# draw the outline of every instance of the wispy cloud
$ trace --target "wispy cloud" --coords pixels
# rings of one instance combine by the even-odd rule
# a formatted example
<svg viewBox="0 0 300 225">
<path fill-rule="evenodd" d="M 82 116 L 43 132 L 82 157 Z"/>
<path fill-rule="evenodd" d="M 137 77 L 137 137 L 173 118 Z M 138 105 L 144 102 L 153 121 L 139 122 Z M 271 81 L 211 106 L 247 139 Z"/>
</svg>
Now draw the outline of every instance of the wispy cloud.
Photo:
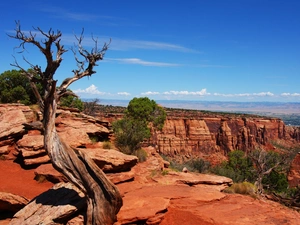
<svg viewBox="0 0 300 225">
<path fill-rule="evenodd" d="M 116 37 L 112 37 L 94 34 L 93 33 L 94 38 L 96 38 L 100 46 L 103 43 L 107 43 L 111 41 L 109 48 L 111 50 L 118 51 L 141 50 L 159 50 L 179 52 L 188 53 L 202 53 L 202 52 L 192 49 L 187 48 L 183 46 L 174 44 L 160 42 L 148 41 L 131 40 L 121 39 Z M 74 34 L 68 33 L 70 34 L 64 33 L 62 37 L 62 42 L 63 40 L 65 45 L 66 44 L 73 45 L 76 41 Z M 83 45 L 86 47 L 94 47 L 95 43 L 91 37 L 91 35 L 85 35 L 85 37 L 83 41 Z M 199 66 L 202 67 L 209 67 L 214 66 L 215 68 L 215 65 L 200 64 Z M 81 32 L 81 29 L 80 31 L 77 32 Z M 224 66 L 219 66 L 222 67 Z"/>
<path fill-rule="evenodd" d="M 38 10 L 47 13 L 50 17 L 68 20 L 79 21 L 97 21 L 97 23 L 101 22 L 102 25 L 117 25 L 116 20 L 120 20 L 121 18 L 114 17 L 110 16 L 105 16 L 98 14 L 84 13 L 71 11 L 64 8 L 51 6 L 49 5 L 42 5 L 44 6 L 38 8 Z"/>
<path fill-rule="evenodd" d="M 193 53 L 202 53 L 198 51 L 193 49 L 187 48 L 183 46 L 175 44 L 168 43 L 162 42 L 149 41 L 131 40 L 122 39 L 116 38 L 112 38 L 112 42 L 111 47 L 112 50 L 121 50 L 140 49 L 159 50 L 164 50 L 180 52 Z"/>
<path fill-rule="evenodd" d="M 105 60 L 111 61 L 115 61 L 119 63 L 126 64 L 133 64 L 145 66 L 162 67 L 174 67 L 181 66 L 181 64 L 168 63 L 164 62 L 160 62 L 146 61 L 136 58 L 106 58 Z"/>
</svg>

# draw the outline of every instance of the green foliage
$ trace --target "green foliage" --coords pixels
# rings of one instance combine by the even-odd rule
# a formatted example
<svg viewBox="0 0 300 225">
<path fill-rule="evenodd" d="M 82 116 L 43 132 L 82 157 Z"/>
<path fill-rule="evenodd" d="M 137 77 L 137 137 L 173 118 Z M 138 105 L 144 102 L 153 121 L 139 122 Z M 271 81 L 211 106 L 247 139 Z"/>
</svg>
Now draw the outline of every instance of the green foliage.
<svg viewBox="0 0 300 225">
<path fill-rule="evenodd" d="M 153 123 L 154 127 L 160 130 L 163 128 L 164 122 L 166 118 L 166 114 L 165 110 L 161 107 L 157 105 L 155 101 L 150 99 L 146 97 L 141 97 L 143 98 L 133 98 L 129 103 L 126 111 L 125 114 L 126 117 L 133 120 L 134 121 L 139 121 L 143 123 L 147 126 L 149 123 Z"/>
<path fill-rule="evenodd" d="M 250 158 L 246 156 L 244 152 L 239 150 L 231 151 L 228 155 L 228 162 L 224 162 L 221 164 L 211 169 L 212 172 L 219 175 L 228 177 L 230 178 L 236 183 L 242 182 L 246 180 L 250 181 L 254 181 L 254 171 L 253 164 Z"/>
<path fill-rule="evenodd" d="M 13 70 L 9 71 L 6 71 L 0 75 L 0 102 L 3 103 L 15 103 L 19 102 L 27 105 L 31 104 L 35 104 L 37 101 L 30 85 L 30 83 L 28 79 L 25 75 L 22 75 L 22 71 L 20 70 Z M 42 93 L 42 88 L 40 84 L 37 84 L 38 89 L 40 93 L 41 95 Z"/>
<path fill-rule="evenodd" d="M 123 152 L 127 154 L 131 154 L 136 150 L 140 148 L 140 144 L 145 138 L 149 138 L 150 136 L 150 131 L 147 126 L 145 126 L 143 122 L 139 121 L 135 121 L 130 119 L 125 118 L 127 119 L 122 119 L 114 122 L 112 125 L 116 138 L 115 143 L 118 148 Z"/>
<path fill-rule="evenodd" d="M 267 191 L 273 191 L 281 193 L 282 192 L 286 192 L 288 187 L 288 184 L 287 177 L 284 173 L 280 173 L 275 170 L 274 169 L 271 173 L 265 176 L 264 177 L 262 181 L 263 184 Z"/>
<path fill-rule="evenodd" d="M 60 106 L 74 108 L 80 109 L 78 110 L 81 111 L 84 109 L 84 104 L 78 97 L 71 95 L 67 95 L 69 96 L 63 96 L 60 100 Z"/>
<path fill-rule="evenodd" d="M 130 101 L 126 111 L 123 119 L 116 121 L 112 124 L 113 130 L 115 134 L 116 140 L 115 144 L 121 151 L 128 154 L 132 154 L 141 147 L 141 142 L 146 139 L 150 137 L 151 134 L 149 126 L 152 122 L 153 127 L 158 129 L 162 129 L 164 122 L 166 118 L 166 112 L 153 101 L 145 97 L 146 98 L 135 98 Z"/>
</svg>

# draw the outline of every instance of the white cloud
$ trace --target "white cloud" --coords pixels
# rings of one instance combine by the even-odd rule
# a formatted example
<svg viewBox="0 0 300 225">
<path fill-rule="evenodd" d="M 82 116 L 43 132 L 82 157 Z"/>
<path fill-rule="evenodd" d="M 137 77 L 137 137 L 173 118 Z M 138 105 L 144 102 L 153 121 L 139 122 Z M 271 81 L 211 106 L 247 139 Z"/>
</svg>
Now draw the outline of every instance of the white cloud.
<svg viewBox="0 0 300 225">
<path fill-rule="evenodd" d="M 269 96 L 270 97 L 274 96 L 274 94 L 270 92 L 262 92 L 258 93 L 245 93 L 229 94 L 216 93 L 212 94 L 215 96 L 228 97 L 254 97 L 256 96 L 261 97 L 265 97 Z"/>
<path fill-rule="evenodd" d="M 93 84 L 92 85 L 85 89 L 78 89 L 73 91 L 74 93 L 79 94 L 84 94 L 99 95 L 104 95 L 107 93 L 99 91 L 97 87 Z"/>
<path fill-rule="evenodd" d="M 192 92 L 188 91 L 169 91 L 162 93 L 165 95 L 183 95 L 187 96 L 188 95 L 197 96 L 201 96 L 210 95 L 210 93 L 208 93 L 206 89 L 202 89 L 201 91 Z"/>
<path fill-rule="evenodd" d="M 288 97 L 300 97 L 300 93 L 282 93 L 281 96 Z"/>
<path fill-rule="evenodd" d="M 131 94 L 127 92 L 119 92 L 116 94 L 120 95 L 125 96 L 130 96 Z"/>
<path fill-rule="evenodd" d="M 168 63 L 162 62 L 158 62 L 146 61 L 136 58 L 115 58 L 117 59 L 110 58 L 106 58 L 106 60 L 111 61 L 115 61 L 126 64 L 135 64 L 145 66 L 165 67 L 172 67 L 181 66 L 180 64 Z"/>
<path fill-rule="evenodd" d="M 270 92 L 262 92 L 258 93 L 253 93 L 254 96 L 274 96 L 274 94 Z"/>
<path fill-rule="evenodd" d="M 157 92 L 149 91 L 148 92 L 144 92 L 140 94 L 143 95 L 147 95 L 145 96 L 152 95 L 158 95 L 161 93 Z"/>
</svg>

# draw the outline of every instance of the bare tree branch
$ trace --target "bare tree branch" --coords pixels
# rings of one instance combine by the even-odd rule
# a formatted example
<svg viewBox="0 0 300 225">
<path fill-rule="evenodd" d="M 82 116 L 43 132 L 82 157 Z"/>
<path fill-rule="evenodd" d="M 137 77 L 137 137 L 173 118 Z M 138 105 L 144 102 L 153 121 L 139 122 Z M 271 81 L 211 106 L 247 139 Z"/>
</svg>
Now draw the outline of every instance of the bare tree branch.
<svg viewBox="0 0 300 225">
<path fill-rule="evenodd" d="M 93 38 L 95 45 L 95 47 L 89 52 L 82 46 L 83 36 L 83 30 L 81 34 L 79 37 L 75 36 L 78 42 L 77 46 L 78 48 L 78 52 L 83 58 L 83 60 L 79 60 L 79 59 L 76 55 L 77 51 L 73 48 L 72 50 L 76 61 L 78 66 L 78 70 L 73 70 L 74 76 L 70 78 L 66 78 L 62 83 L 59 88 L 58 93 L 59 96 L 62 96 L 69 86 L 70 85 L 74 82 L 86 76 L 90 76 L 96 72 L 93 70 L 95 66 L 97 66 L 96 62 L 102 60 L 108 48 L 111 41 L 107 44 L 108 43 L 104 43 L 103 47 L 99 50 L 98 49 L 98 44 L 97 40 Z M 85 66 L 87 62 L 87 66 L 85 68 Z"/>
</svg>

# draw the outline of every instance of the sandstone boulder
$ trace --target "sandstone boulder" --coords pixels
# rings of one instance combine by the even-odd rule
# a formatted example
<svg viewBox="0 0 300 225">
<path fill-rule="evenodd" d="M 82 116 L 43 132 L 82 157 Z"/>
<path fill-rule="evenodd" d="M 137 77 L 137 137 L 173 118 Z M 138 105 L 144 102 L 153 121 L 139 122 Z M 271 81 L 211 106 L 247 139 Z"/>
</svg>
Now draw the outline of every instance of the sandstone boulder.
<svg viewBox="0 0 300 225">
<path fill-rule="evenodd" d="M 56 120 L 56 128 L 58 132 L 60 137 L 69 145 L 73 147 L 80 147 L 85 146 L 88 144 L 92 144 L 92 140 L 95 141 L 99 141 L 103 139 L 107 139 L 110 132 L 106 127 L 96 122 L 96 120 L 91 120 L 85 117 L 81 114 L 72 113 L 67 111 L 59 111 L 58 113 L 59 115 Z"/>
<path fill-rule="evenodd" d="M 26 118 L 22 110 L 17 107 L 13 107 L 9 105 L 6 105 L 0 104 L 0 125 L 1 123 L 0 130 L 0 141 L 6 140 L 5 144 L 7 145 L 13 143 L 14 140 L 22 136 L 25 132 L 23 128 L 23 123 L 27 122 Z"/>
</svg>

